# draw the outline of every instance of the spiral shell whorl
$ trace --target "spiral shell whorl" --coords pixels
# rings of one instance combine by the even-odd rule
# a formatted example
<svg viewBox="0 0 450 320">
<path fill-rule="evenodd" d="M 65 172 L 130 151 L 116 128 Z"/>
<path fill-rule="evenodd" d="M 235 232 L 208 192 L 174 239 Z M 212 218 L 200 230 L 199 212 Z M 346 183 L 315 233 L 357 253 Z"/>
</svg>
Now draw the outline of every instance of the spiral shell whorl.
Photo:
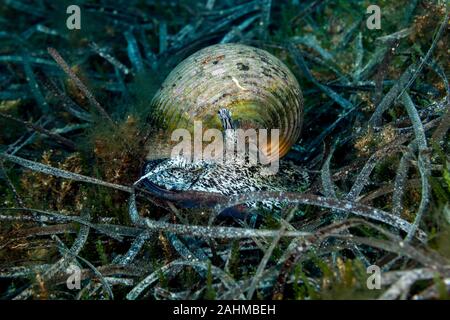
<svg viewBox="0 0 450 320">
<path fill-rule="evenodd" d="M 205 48 L 195 53 L 180 63 L 168 76 L 152 101 L 153 119 L 157 125 L 171 131 L 178 128 L 192 129 L 195 120 L 203 121 L 203 129 L 213 128 L 222 129 L 217 115 L 218 109 L 225 108 L 231 111 L 233 119 L 237 121 L 242 129 L 280 129 L 279 148 L 279 155 L 283 156 L 297 140 L 300 134 L 303 116 L 303 99 L 300 87 L 295 77 L 285 65 L 277 58 L 264 50 L 240 44 L 220 44 Z M 267 154 L 274 147 L 270 145 L 262 149 Z"/>
</svg>

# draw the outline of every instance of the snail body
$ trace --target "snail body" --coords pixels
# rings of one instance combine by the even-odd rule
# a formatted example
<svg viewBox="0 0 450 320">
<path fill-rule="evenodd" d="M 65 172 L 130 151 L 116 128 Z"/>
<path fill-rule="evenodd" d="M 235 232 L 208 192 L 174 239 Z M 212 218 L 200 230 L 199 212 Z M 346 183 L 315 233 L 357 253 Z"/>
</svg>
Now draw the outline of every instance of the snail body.
<svg viewBox="0 0 450 320">
<path fill-rule="evenodd" d="M 151 105 L 152 110 L 151 119 L 153 125 L 163 130 L 166 134 L 160 135 L 157 139 L 167 139 L 164 145 L 173 146 L 173 141 L 169 141 L 172 130 L 183 129 L 194 132 L 194 121 L 201 121 L 204 129 L 218 129 L 224 132 L 228 129 L 264 129 L 268 130 L 279 129 L 279 139 L 268 138 L 264 143 L 259 143 L 257 147 L 268 161 L 276 161 L 287 153 L 291 147 L 299 138 L 303 120 L 303 96 L 299 85 L 294 75 L 279 59 L 264 50 L 240 44 L 219 44 L 202 49 L 181 62 L 167 77 L 153 99 Z M 147 182 L 167 190 L 185 191 L 189 190 L 215 192 L 227 195 L 260 190 L 283 191 L 288 186 L 296 188 L 307 180 L 304 171 L 284 161 L 280 161 L 280 171 L 277 175 L 261 176 L 261 165 L 250 165 L 245 161 L 220 163 L 204 159 L 192 162 L 181 157 L 171 157 L 170 148 L 160 148 L 152 144 L 149 148 L 148 162 L 144 169 Z M 228 115 L 229 119 L 224 119 L 224 115 Z M 231 138 L 224 134 L 226 140 Z"/>
</svg>

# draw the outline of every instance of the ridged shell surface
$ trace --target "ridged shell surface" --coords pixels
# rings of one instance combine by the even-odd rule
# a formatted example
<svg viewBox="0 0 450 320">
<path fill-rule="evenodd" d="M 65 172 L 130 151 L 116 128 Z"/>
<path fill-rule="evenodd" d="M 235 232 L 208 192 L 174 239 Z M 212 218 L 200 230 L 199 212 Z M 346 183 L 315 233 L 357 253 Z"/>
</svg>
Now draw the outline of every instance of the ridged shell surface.
<svg viewBox="0 0 450 320">
<path fill-rule="evenodd" d="M 303 99 L 300 87 L 295 77 L 287 67 L 277 58 L 264 50 L 241 44 L 220 44 L 204 48 L 190 56 L 173 69 L 164 82 L 152 101 L 153 119 L 157 125 L 169 131 L 181 128 L 192 130 L 196 120 L 202 121 L 203 130 L 210 128 L 222 129 L 220 120 L 217 114 L 219 109 L 225 108 L 231 111 L 233 120 L 243 129 L 279 129 L 279 157 L 283 156 L 297 140 L 300 134 L 303 117 Z M 260 146 L 265 153 L 275 150 L 269 139 L 268 146 Z"/>
</svg>

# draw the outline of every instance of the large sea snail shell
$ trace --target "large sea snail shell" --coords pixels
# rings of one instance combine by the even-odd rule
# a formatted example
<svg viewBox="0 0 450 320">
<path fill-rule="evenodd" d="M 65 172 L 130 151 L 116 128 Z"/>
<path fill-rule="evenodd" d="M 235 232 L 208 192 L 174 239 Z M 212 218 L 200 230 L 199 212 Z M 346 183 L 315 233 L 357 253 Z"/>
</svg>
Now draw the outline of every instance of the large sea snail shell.
<svg viewBox="0 0 450 320">
<path fill-rule="evenodd" d="M 211 128 L 222 130 L 221 122 L 217 115 L 219 110 L 224 108 L 232 112 L 233 120 L 238 123 L 237 127 L 245 130 L 250 128 L 259 129 L 279 129 L 278 151 L 273 141 L 269 138 L 266 145 L 260 145 L 259 149 L 266 155 L 268 160 L 273 160 L 273 156 L 283 157 L 299 137 L 302 125 L 303 115 L 303 99 L 300 87 L 295 77 L 287 67 L 277 58 L 264 50 L 241 44 L 218 44 L 203 49 L 188 57 L 172 70 L 156 94 L 152 102 L 152 121 L 157 127 L 164 128 L 168 138 L 173 130 L 181 128 L 193 130 L 194 121 L 202 121 L 203 130 Z M 171 154 L 160 154 L 164 151 L 159 150 L 159 157 L 169 157 Z M 155 158 L 154 154 L 148 158 Z"/>
</svg>

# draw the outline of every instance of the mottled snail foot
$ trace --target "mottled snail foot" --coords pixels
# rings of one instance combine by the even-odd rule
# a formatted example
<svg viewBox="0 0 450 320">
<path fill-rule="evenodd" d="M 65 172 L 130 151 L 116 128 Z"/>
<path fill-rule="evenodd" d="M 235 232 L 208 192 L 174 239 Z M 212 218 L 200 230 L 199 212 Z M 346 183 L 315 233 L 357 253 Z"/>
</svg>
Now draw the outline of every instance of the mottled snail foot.
<svg viewBox="0 0 450 320">
<path fill-rule="evenodd" d="M 298 167 L 287 161 L 280 161 L 280 171 L 274 175 L 261 175 L 262 165 L 246 165 L 239 162 L 233 163 L 224 163 L 208 161 L 200 161 L 192 162 L 180 157 L 154 160 L 145 163 L 142 174 L 144 178 L 142 182 L 146 190 L 158 198 L 175 202 L 182 207 L 186 208 L 213 207 L 218 204 L 225 202 L 229 196 L 260 191 L 300 191 L 305 189 L 309 184 L 308 174 L 304 168 Z M 250 201 L 243 206 L 228 209 L 221 213 L 221 216 L 229 216 L 241 218 L 246 217 L 245 212 L 252 208 L 256 208 L 258 204 Z M 260 205 L 266 209 L 277 210 L 282 208 L 284 204 L 271 201 L 263 201 Z"/>
</svg>

